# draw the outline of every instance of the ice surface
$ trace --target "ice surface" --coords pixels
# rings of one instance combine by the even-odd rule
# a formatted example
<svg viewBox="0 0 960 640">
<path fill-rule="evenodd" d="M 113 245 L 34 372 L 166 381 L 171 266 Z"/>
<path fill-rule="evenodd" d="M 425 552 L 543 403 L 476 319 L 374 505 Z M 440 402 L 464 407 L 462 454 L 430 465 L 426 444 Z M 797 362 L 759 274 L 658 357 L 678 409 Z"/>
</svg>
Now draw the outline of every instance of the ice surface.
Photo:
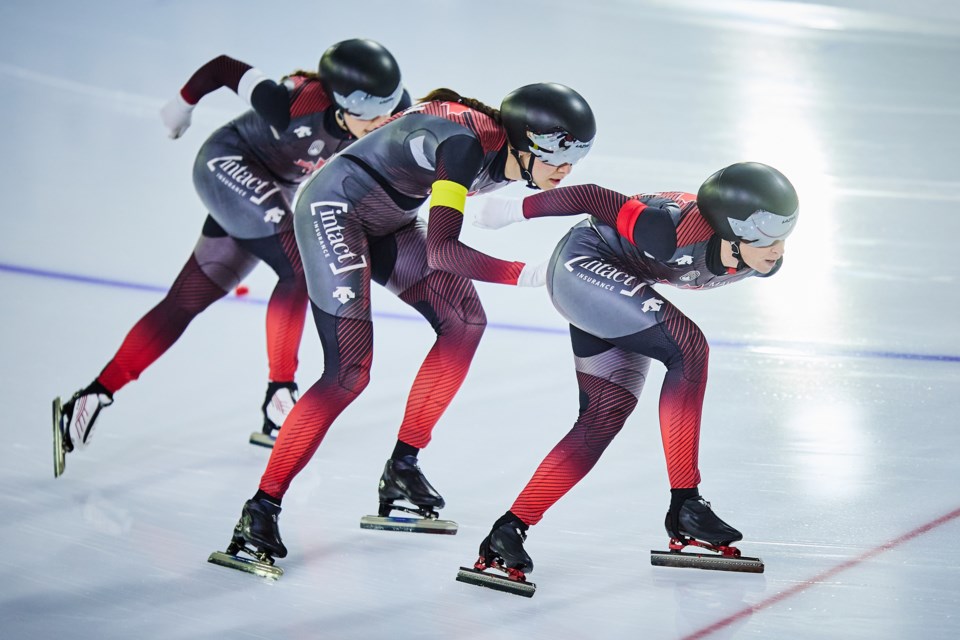
<svg viewBox="0 0 960 640">
<path fill-rule="evenodd" d="M 0 461 L 1 618 L 4 638 L 524 638 L 960 638 L 960 490 L 958 484 L 960 351 L 955 240 L 960 234 L 960 84 L 960 4 L 945 1 L 839 0 L 822 4 L 768 1 L 448 2 L 30 2 L 15 0 L 0 5 L 4 207 L 0 222 L 1 359 L 7 372 L 2 395 L 8 415 Z M 627 191 L 692 190 L 718 167 L 747 158 L 774 164 L 792 178 L 801 193 L 802 215 L 780 275 L 707 293 L 660 289 L 702 327 L 713 345 L 702 435 L 702 492 L 723 517 L 745 533 L 742 551 L 767 563 L 762 576 L 651 567 L 648 553 L 667 544 L 662 526 L 668 490 L 656 419 L 659 366 L 634 414 L 594 470 L 529 532 L 538 593 L 530 600 L 455 582 L 457 567 L 473 562 L 480 540 L 577 416 L 577 392 L 565 326 L 542 292 L 479 284 L 490 324 L 466 383 L 419 460 L 461 529 L 455 537 L 360 530 L 359 519 L 376 510 L 376 482 L 395 439 L 406 393 L 433 336 L 429 326 L 390 294 L 376 290 L 376 344 L 371 386 L 342 416 L 285 498 L 281 526 L 289 551 L 278 583 L 209 565 L 208 553 L 225 547 L 243 501 L 254 492 L 270 451 L 246 443 L 258 423 L 266 372 L 262 318 L 274 276 L 261 266 L 248 281 L 250 295 L 216 304 L 193 323 L 183 338 L 105 411 L 90 449 L 69 456 L 64 477 L 52 477 L 49 402 L 91 381 L 133 323 L 158 300 L 192 250 L 205 214 L 189 178 L 194 155 L 207 135 L 244 106 L 229 90 L 207 96 L 182 140 L 167 140 L 156 112 L 202 62 L 224 52 L 276 76 L 315 64 L 326 45 L 360 35 L 381 41 L 396 55 L 414 97 L 444 85 L 493 105 L 517 85 L 549 80 L 572 85 L 593 103 L 599 126 L 598 144 L 570 179 Z M 544 220 L 495 232 L 466 228 L 465 241 L 499 256 L 527 261 L 545 257 L 571 221 Z M 320 345 L 309 323 L 301 353 L 301 389 L 320 375 Z"/>
</svg>

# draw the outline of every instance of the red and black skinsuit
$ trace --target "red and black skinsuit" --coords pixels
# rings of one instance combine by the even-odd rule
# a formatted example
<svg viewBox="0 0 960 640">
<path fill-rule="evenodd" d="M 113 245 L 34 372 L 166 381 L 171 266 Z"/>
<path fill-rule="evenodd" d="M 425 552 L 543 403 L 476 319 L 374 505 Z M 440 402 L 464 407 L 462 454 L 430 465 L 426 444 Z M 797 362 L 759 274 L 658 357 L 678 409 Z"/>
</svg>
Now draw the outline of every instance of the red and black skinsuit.
<svg viewBox="0 0 960 640">
<path fill-rule="evenodd" d="M 416 452 L 430 441 L 433 428 L 461 386 L 486 325 L 486 317 L 470 278 L 515 285 L 524 263 L 501 261 L 463 245 L 458 239 L 463 222 L 462 209 L 438 202 L 437 193 L 444 185 L 466 192 L 484 192 L 506 185 L 507 142 L 504 129 L 491 117 L 456 102 L 430 102 L 416 105 L 368 135 L 324 165 L 298 193 L 294 221 L 316 324 L 324 350 L 324 373 L 300 399 L 282 427 L 260 484 L 260 493 L 278 503 L 296 474 L 308 463 L 336 417 L 367 387 L 373 352 L 369 281 L 376 281 L 426 317 L 438 336 L 414 380 L 398 435 L 398 444 Z M 419 208 L 433 192 L 428 225 L 418 214 Z"/>
<path fill-rule="evenodd" d="M 307 302 L 303 268 L 296 245 L 290 205 L 296 187 L 331 156 L 356 140 L 335 123 L 336 107 L 315 78 L 294 74 L 279 85 L 267 80 L 253 94 L 267 97 L 251 101 L 255 107 L 215 131 L 201 147 L 193 171 L 195 186 L 209 213 L 195 248 L 164 299 L 134 325 L 118 351 L 96 379 L 111 395 L 136 378 L 180 337 L 192 319 L 239 284 L 261 260 L 268 264 L 279 277 L 267 307 L 267 345 L 270 381 L 291 382 L 295 376 Z M 190 106 L 221 86 L 236 91 L 246 73 L 258 73 L 249 65 L 222 55 L 197 70 L 179 93 Z"/>
<path fill-rule="evenodd" d="M 569 322 L 580 397 L 579 417 L 571 430 L 547 455 L 509 510 L 527 526 L 538 523 L 546 511 L 589 472 L 635 408 L 653 358 L 667 367 L 660 395 L 659 412 L 661 436 L 671 489 L 676 490 L 696 488 L 700 481 L 698 458 L 701 415 L 708 368 L 709 345 L 699 327 L 651 286 L 659 282 L 687 289 L 715 288 L 761 274 L 749 268 L 731 269 L 720 264 L 721 240 L 700 214 L 693 194 L 674 192 L 629 196 L 593 185 L 577 185 L 526 197 L 522 211 L 527 218 L 588 213 L 593 217 L 574 226 L 555 248 L 547 273 L 547 288 L 553 304 Z"/>
</svg>

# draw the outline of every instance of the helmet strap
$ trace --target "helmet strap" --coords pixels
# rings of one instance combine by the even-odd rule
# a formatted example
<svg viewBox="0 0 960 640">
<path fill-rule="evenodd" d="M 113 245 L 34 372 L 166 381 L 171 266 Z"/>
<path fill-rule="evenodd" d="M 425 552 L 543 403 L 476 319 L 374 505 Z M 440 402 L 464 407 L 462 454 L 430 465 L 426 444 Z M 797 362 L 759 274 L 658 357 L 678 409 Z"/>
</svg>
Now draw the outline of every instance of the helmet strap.
<svg viewBox="0 0 960 640">
<path fill-rule="evenodd" d="M 733 274 L 747 266 L 742 257 L 740 252 L 739 241 L 731 241 L 731 249 L 733 257 L 737 259 L 737 264 L 735 268 L 728 268 L 728 273 Z"/>
<path fill-rule="evenodd" d="M 337 125 L 345 132 L 352 137 L 352 133 L 346 123 L 344 116 L 343 109 L 338 107 L 334 114 Z"/>
<path fill-rule="evenodd" d="M 522 177 L 527 182 L 526 186 L 531 189 L 538 190 L 541 188 L 533 181 L 532 172 L 535 160 L 534 156 L 531 152 L 528 167 L 524 168 L 522 160 L 518 150 L 511 146 L 510 151 L 517 163 Z"/>
</svg>

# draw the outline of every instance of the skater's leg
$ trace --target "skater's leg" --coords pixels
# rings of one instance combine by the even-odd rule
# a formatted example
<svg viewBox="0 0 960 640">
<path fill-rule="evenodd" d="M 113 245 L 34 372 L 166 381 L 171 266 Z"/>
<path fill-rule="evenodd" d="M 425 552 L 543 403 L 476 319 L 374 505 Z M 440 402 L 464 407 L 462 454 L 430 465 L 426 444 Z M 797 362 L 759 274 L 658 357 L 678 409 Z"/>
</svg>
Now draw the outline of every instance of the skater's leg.
<svg viewBox="0 0 960 640">
<path fill-rule="evenodd" d="M 660 396 L 660 416 L 661 434 L 671 488 L 671 500 L 664 526 L 672 539 L 694 538 L 716 545 L 727 545 L 742 538 L 742 534 L 715 515 L 709 505 L 699 494 L 700 475 L 698 465 L 699 439 L 703 400 L 707 378 L 709 350 L 706 340 L 699 328 L 669 302 L 663 301 L 660 320 L 656 326 L 626 337 L 615 339 L 615 344 L 657 357 L 667 368 Z"/>
<path fill-rule="evenodd" d="M 358 205 L 342 191 L 347 184 L 353 184 L 336 166 L 318 172 L 298 201 L 292 221 L 306 279 L 309 299 L 324 355 L 324 370 L 319 380 L 302 395 L 282 426 L 258 489 L 278 504 L 295 476 L 310 460 L 335 419 L 369 384 L 373 350 L 373 329 L 370 304 L 371 266 L 370 248 Z"/>
<path fill-rule="evenodd" d="M 429 443 L 433 430 L 462 384 L 485 328 L 486 318 L 471 280 L 443 272 L 430 269 L 426 259 L 426 231 L 424 222 L 418 219 L 397 232 L 371 243 L 373 278 L 416 310 L 430 323 L 437 335 L 436 341 L 419 369 L 410 392 L 394 450 L 386 464 L 379 484 L 380 516 L 388 516 L 395 500 L 403 500 L 417 506 L 422 514 L 434 514 L 446 504 L 426 478 L 418 465 L 418 452 Z"/>
<path fill-rule="evenodd" d="M 64 454 L 88 444 L 101 409 L 112 404 L 114 393 L 136 378 L 180 337 L 193 318 L 215 301 L 221 298 L 255 267 L 257 259 L 238 245 L 212 218 L 208 217 L 197 245 L 164 299 L 139 320 L 129 332 L 115 355 L 92 384 L 77 392 L 66 402 L 56 399 L 53 406 L 55 477 L 64 471 Z"/>
<path fill-rule="evenodd" d="M 671 488 L 694 488 L 699 484 L 698 455 L 700 422 L 709 353 L 708 345 L 700 329 L 664 296 L 644 281 L 645 275 L 632 272 L 630 265 L 616 263 L 608 258 L 599 235 L 586 223 L 574 227 L 558 245 L 553 257 L 547 279 L 548 291 L 555 306 L 572 324 L 622 350 L 663 362 L 667 368 L 660 399 L 660 417 L 661 433 Z M 596 287 L 583 273 L 580 266 L 601 264 L 621 274 L 622 286 Z"/>
<path fill-rule="evenodd" d="M 401 299 L 421 313 L 430 323 L 437 335 L 436 341 L 421 365 L 411 388 L 398 436 L 399 440 L 421 450 L 430 442 L 433 429 L 462 385 L 486 326 L 486 317 L 472 282 L 445 272 L 435 271 L 400 295 Z"/>
<path fill-rule="evenodd" d="M 373 278 L 422 315 L 431 325 L 437 335 L 436 341 L 420 367 L 411 389 L 398 436 L 399 444 L 395 454 L 414 454 L 428 444 L 434 428 L 463 383 L 486 326 L 486 317 L 475 288 L 470 280 L 446 272 L 429 269 L 426 259 L 426 236 L 425 223 L 419 219 L 403 229 L 371 245 L 373 264 Z"/>
<path fill-rule="evenodd" d="M 212 137 L 201 148 L 194 165 L 194 183 L 198 193 L 220 225 L 251 255 L 268 264 L 279 277 L 268 303 L 266 317 L 266 339 L 269 370 L 267 394 L 264 401 L 263 438 L 250 441 L 272 447 L 272 433 L 282 424 L 296 400 L 295 376 L 298 363 L 298 352 L 305 321 L 307 296 L 302 264 L 295 238 L 293 213 L 290 206 L 294 193 L 294 187 L 277 183 L 273 174 L 248 147 L 247 143 L 228 127 Z M 244 179 L 255 185 L 253 192 L 236 188 L 232 174 L 223 172 L 229 167 L 243 167 Z"/>
<path fill-rule="evenodd" d="M 271 267 L 279 278 L 267 305 L 266 331 L 269 379 L 275 382 L 293 382 L 298 365 L 298 353 L 305 323 L 308 299 L 304 271 L 293 229 L 268 238 L 240 241 L 244 248 Z"/>
<path fill-rule="evenodd" d="M 340 414 L 368 385 L 372 354 L 373 326 L 369 319 L 337 318 L 313 306 L 314 316 L 324 352 L 324 370 L 320 379 L 306 391 L 291 411 L 279 434 L 260 484 L 260 490 L 279 503 L 296 474 L 309 462 L 333 422 Z"/>
<path fill-rule="evenodd" d="M 269 368 L 269 380 L 263 406 L 263 436 L 256 434 L 251 437 L 251 442 L 265 446 L 272 446 L 276 432 L 286 420 L 298 398 L 298 388 L 294 380 L 298 365 L 298 353 L 304 328 L 308 298 L 303 266 L 292 227 L 278 234 L 265 238 L 240 241 L 244 247 L 272 268 L 278 279 L 267 306 L 266 323 L 266 337 Z"/>
<path fill-rule="evenodd" d="M 304 191 L 293 216 L 282 215 L 280 224 L 293 226 L 314 319 L 324 354 L 324 369 L 321 378 L 305 392 L 284 421 L 255 495 L 244 507 L 244 514 L 251 514 L 251 525 L 246 527 L 243 516 L 235 529 L 233 548 L 239 543 L 250 542 L 261 549 L 279 556 L 286 553 L 279 534 L 278 519 L 282 499 L 292 480 L 310 460 L 335 419 L 368 386 L 372 359 L 373 329 L 370 314 L 370 258 L 367 238 L 353 201 L 340 191 L 346 182 L 342 174 L 329 171 L 309 182 L 314 192 Z M 296 354 L 301 332 L 298 318 L 296 285 L 286 289 L 282 286 L 276 297 L 280 319 L 275 321 L 293 330 L 275 332 L 287 353 L 286 372 L 271 350 L 271 375 L 293 375 L 296 368 Z M 250 505 L 257 505 L 269 518 L 258 519 Z M 284 253 L 293 265 L 295 255 L 291 246 L 287 246 Z M 268 320 L 271 335 L 274 320 Z M 253 526 L 261 523 L 259 535 Z M 273 235 L 282 235 L 287 226 Z"/>
<path fill-rule="evenodd" d="M 164 299 L 146 314 L 128 333 L 116 355 L 96 379 L 113 395 L 129 382 L 137 379 L 143 371 L 177 341 L 191 321 L 211 304 L 222 297 L 256 266 L 257 260 L 241 247 L 209 217 L 196 247 Z"/>
<path fill-rule="evenodd" d="M 696 488 L 701 480 L 698 464 L 699 440 L 703 400 L 706 386 L 709 349 L 707 342 L 699 327 L 667 301 L 663 301 L 660 322 L 655 326 L 628 336 L 610 340 L 622 348 L 648 355 L 663 362 L 667 368 L 661 391 L 659 408 L 661 435 L 671 489 Z"/>
<path fill-rule="evenodd" d="M 571 430 L 553 449 L 542 462 L 509 510 L 528 526 L 538 523 L 546 510 L 562 497 L 590 471 L 606 448 L 620 430 L 635 406 L 644 383 L 649 364 L 648 358 L 616 348 L 610 343 L 571 326 L 571 337 L 575 358 L 580 396 L 580 411 L 578 419 Z"/>
</svg>

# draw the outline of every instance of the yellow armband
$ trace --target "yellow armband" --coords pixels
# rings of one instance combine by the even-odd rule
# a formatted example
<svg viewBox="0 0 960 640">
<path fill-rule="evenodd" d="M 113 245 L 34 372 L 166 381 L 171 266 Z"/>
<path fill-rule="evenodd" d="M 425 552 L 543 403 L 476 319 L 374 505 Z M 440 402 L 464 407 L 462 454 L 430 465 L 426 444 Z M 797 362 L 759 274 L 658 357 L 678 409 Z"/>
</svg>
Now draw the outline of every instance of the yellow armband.
<svg viewBox="0 0 960 640">
<path fill-rule="evenodd" d="M 432 184 L 432 194 L 430 202 L 430 207 L 441 206 L 452 208 L 463 214 L 465 209 L 465 203 L 468 190 L 462 185 L 452 181 L 446 180 L 438 180 Z"/>
</svg>

